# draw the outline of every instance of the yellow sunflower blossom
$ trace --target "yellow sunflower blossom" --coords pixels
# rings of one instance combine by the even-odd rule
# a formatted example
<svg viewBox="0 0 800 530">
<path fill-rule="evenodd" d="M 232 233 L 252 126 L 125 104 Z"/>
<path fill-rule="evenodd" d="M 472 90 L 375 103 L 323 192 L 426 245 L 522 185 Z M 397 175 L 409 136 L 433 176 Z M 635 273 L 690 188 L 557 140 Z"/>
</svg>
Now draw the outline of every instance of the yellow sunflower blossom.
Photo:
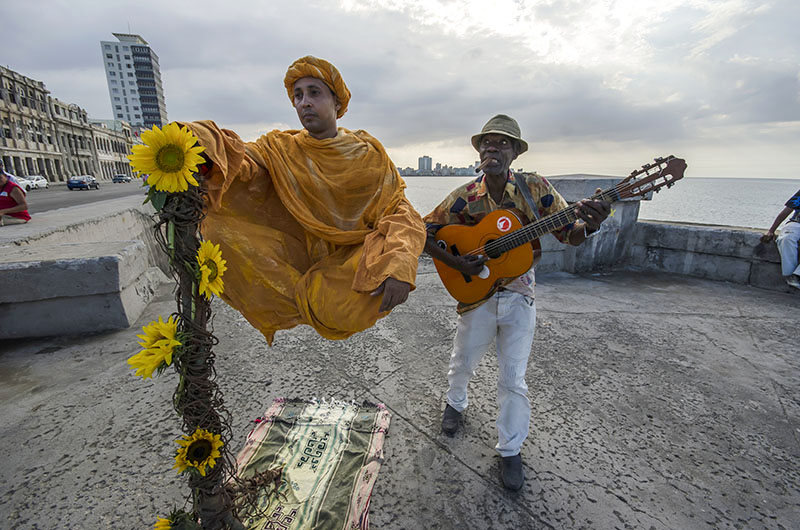
<svg viewBox="0 0 800 530">
<path fill-rule="evenodd" d="M 127 362 L 136 371 L 135 375 L 145 378 L 150 378 L 155 371 L 163 365 L 171 365 L 174 349 L 182 344 L 176 337 L 177 333 L 177 322 L 172 315 L 165 323 L 160 315 L 158 320 L 143 327 L 144 335 L 136 335 L 142 340 L 138 343 L 143 349 L 138 353 L 130 357 Z"/>
<path fill-rule="evenodd" d="M 177 468 L 179 474 L 190 468 L 196 469 L 202 476 L 206 476 L 206 468 L 211 469 L 215 466 L 216 459 L 220 457 L 220 449 L 223 445 L 220 435 L 211 433 L 207 430 L 198 428 L 191 436 L 182 435 L 184 436 L 175 442 L 181 446 L 177 451 L 175 458 L 176 462 L 172 469 Z"/>
<path fill-rule="evenodd" d="M 165 518 L 159 517 L 154 526 L 154 530 L 202 530 L 201 526 L 198 524 L 197 519 L 192 513 L 188 513 L 180 509 L 176 509 L 171 512 L 169 516 Z"/>
<path fill-rule="evenodd" d="M 189 185 L 199 186 L 193 175 L 197 170 L 197 166 L 203 162 L 203 158 L 198 154 L 204 151 L 204 147 L 196 145 L 197 137 L 186 127 L 179 127 L 177 123 L 168 123 L 162 130 L 154 125 L 152 130 L 143 132 L 141 136 L 144 145 L 133 146 L 132 153 L 128 157 L 134 170 L 140 173 L 149 174 L 148 184 L 158 190 L 169 192 L 179 192 L 186 191 Z"/>
<path fill-rule="evenodd" d="M 222 254 L 218 243 L 215 245 L 209 241 L 203 241 L 201 244 L 197 254 L 197 261 L 200 267 L 200 279 L 199 290 L 206 298 L 210 299 L 212 294 L 218 296 L 222 294 L 224 287 L 222 276 L 227 269 L 226 264 L 226 260 L 222 259 Z"/>
</svg>

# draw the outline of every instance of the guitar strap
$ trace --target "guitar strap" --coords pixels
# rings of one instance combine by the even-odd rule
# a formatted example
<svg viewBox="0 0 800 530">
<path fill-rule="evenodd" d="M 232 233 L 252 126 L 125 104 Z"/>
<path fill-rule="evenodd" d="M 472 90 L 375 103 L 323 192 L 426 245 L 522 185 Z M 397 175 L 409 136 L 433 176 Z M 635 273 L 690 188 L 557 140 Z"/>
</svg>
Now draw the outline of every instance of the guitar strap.
<svg viewBox="0 0 800 530">
<path fill-rule="evenodd" d="M 514 179 L 516 188 L 521 192 L 534 216 L 535 216 L 536 220 L 540 220 L 540 216 L 538 212 L 538 208 L 533 200 L 529 189 L 527 185 L 520 184 L 520 180 L 515 175 Z M 520 175 L 522 181 L 525 182 L 525 178 L 524 175 Z"/>
</svg>

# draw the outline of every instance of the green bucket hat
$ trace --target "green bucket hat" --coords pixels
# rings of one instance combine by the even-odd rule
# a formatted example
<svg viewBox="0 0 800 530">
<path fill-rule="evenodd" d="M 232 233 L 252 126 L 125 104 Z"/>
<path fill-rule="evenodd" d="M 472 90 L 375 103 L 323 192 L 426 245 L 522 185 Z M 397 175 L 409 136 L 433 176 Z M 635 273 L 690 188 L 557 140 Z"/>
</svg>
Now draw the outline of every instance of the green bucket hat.
<svg viewBox="0 0 800 530">
<path fill-rule="evenodd" d="M 516 154 L 521 154 L 528 150 L 528 144 L 520 136 L 520 129 L 518 123 L 512 118 L 503 114 L 498 114 L 490 119 L 484 126 L 480 133 L 472 136 L 471 143 L 476 150 L 479 150 L 479 146 L 482 136 L 492 133 L 505 135 L 516 140 L 520 143 L 520 151 Z"/>
</svg>

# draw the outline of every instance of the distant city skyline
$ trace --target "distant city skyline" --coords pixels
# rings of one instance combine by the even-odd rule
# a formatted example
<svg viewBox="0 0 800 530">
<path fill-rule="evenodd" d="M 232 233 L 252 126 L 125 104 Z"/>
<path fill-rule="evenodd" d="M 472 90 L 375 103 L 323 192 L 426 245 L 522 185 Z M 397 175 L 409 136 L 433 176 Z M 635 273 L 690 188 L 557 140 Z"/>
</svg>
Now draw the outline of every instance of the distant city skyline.
<svg viewBox="0 0 800 530">
<path fill-rule="evenodd" d="M 480 161 L 476 160 L 467 166 L 456 166 L 447 164 L 440 161 L 433 165 L 433 158 L 427 155 L 418 156 L 418 163 L 416 168 L 408 166 L 405 167 L 397 166 L 398 170 L 402 176 L 413 176 L 417 175 L 422 176 L 468 176 L 476 174 L 476 168 L 480 165 Z M 525 171 L 522 167 L 512 168 L 511 169 L 516 172 L 523 172 Z"/>
</svg>

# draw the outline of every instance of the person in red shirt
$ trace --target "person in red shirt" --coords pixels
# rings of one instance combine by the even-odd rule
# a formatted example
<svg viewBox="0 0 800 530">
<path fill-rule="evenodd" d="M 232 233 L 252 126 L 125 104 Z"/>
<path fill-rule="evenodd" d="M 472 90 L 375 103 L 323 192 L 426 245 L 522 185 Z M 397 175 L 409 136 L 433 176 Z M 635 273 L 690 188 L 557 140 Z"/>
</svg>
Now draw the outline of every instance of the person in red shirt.
<svg viewBox="0 0 800 530">
<path fill-rule="evenodd" d="M 7 224 L 12 224 L 27 223 L 31 218 L 29 213 L 24 191 L 20 186 L 13 182 L 5 172 L 2 160 L 0 160 L 0 226 Z"/>
</svg>

